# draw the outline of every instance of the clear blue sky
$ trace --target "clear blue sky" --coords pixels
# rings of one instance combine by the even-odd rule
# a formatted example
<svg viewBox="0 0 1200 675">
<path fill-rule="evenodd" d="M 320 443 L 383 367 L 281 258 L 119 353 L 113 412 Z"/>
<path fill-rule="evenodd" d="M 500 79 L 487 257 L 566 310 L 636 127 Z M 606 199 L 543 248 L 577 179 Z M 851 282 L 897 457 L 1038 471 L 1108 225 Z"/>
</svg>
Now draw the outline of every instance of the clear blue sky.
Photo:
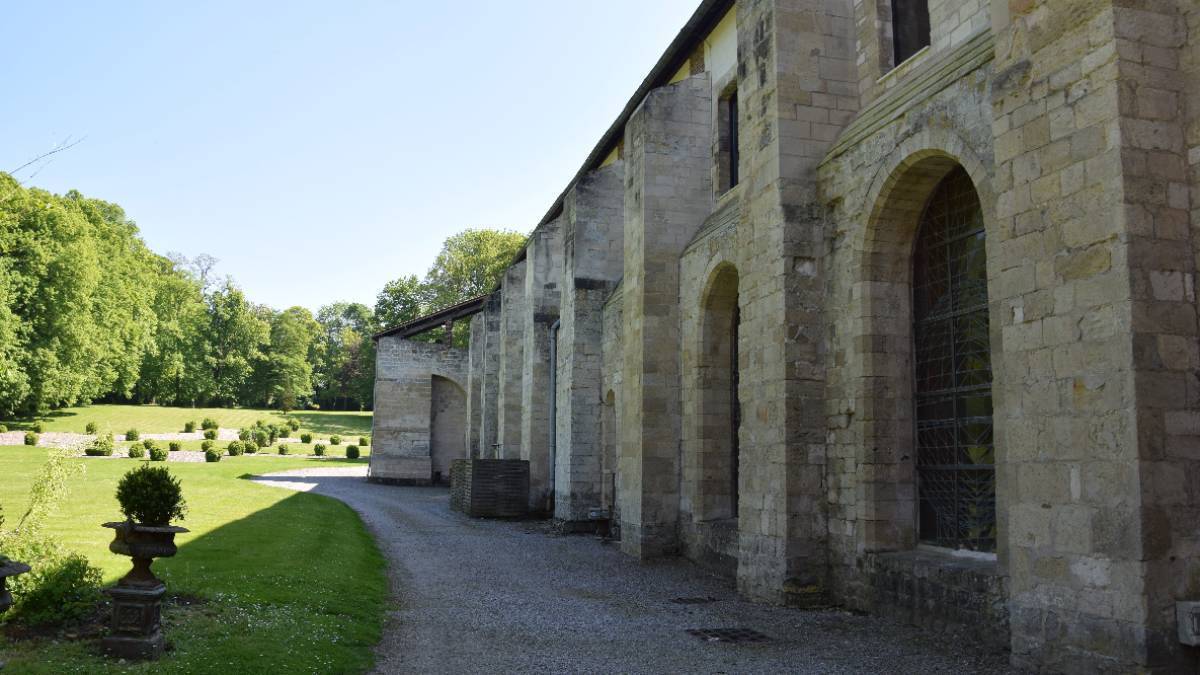
<svg viewBox="0 0 1200 675">
<path fill-rule="evenodd" d="M 424 274 L 444 238 L 467 227 L 508 227 L 527 232 L 538 221 L 697 5 L 699 0 L 535 0 L 447 2 L 39 2 L 10 3 L 0 28 L 5 77 L 0 112 L 0 170 L 10 171 L 69 137 L 87 139 L 43 168 L 28 184 L 59 192 L 73 189 L 123 205 L 153 250 L 217 256 L 217 274 L 233 276 L 253 300 L 280 308 L 345 300 L 371 304 L 385 281 L 407 273 Z"/>
</svg>

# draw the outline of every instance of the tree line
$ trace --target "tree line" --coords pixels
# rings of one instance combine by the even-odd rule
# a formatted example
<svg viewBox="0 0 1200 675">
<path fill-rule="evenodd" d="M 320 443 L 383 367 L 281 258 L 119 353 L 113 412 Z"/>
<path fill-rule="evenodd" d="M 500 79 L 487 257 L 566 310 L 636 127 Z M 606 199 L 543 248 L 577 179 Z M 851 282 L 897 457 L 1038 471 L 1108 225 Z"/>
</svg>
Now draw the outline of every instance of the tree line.
<svg viewBox="0 0 1200 675">
<path fill-rule="evenodd" d="M 525 240 L 522 234 L 472 229 L 449 238 L 424 280 L 411 275 L 386 284 L 373 309 L 361 303 L 340 302 L 321 307 L 316 314 L 298 305 L 281 311 L 250 301 L 232 279 L 212 280 L 213 257 L 160 256 L 145 245 L 136 226 L 118 205 L 70 191 L 63 196 L 24 186 L 0 172 L 0 415 L 27 415 L 95 401 L 195 405 L 296 408 L 371 409 L 374 380 L 373 332 L 489 290 Z"/>
</svg>

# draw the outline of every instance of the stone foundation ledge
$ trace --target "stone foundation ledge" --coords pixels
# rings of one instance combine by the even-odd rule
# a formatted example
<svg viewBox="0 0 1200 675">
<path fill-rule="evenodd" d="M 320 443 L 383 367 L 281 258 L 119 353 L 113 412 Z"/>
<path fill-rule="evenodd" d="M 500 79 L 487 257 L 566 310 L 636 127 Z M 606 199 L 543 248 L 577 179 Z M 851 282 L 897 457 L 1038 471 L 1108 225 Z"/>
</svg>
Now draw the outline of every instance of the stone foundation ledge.
<svg viewBox="0 0 1200 675">
<path fill-rule="evenodd" d="M 1008 578 L 1002 575 L 994 558 L 970 557 L 933 549 L 922 548 L 903 552 L 869 553 L 860 558 L 858 573 L 862 575 L 862 608 L 870 612 L 892 617 L 932 631 L 959 633 L 998 653 L 1009 650 L 1010 639 L 1008 599 Z"/>
</svg>

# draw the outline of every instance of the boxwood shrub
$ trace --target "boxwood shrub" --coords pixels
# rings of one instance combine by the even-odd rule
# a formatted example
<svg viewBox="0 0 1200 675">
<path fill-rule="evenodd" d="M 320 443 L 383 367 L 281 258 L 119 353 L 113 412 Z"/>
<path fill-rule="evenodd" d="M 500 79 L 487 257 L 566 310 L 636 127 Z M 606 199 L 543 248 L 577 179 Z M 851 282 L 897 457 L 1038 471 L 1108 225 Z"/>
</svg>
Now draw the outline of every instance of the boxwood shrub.
<svg viewBox="0 0 1200 675">
<path fill-rule="evenodd" d="M 218 422 L 212 418 L 207 417 L 202 420 L 201 424 L 201 428 L 205 430 L 213 429 L 214 430 L 219 428 Z"/>
<path fill-rule="evenodd" d="M 231 441 L 227 446 L 226 450 L 229 456 L 241 456 L 245 451 L 245 444 L 241 441 Z"/>
<path fill-rule="evenodd" d="M 86 424 L 85 429 L 85 433 L 90 434 L 96 434 L 98 429 L 96 422 L 92 421 Z"/>
<path fill-rule="evenodd" d="M 30 431 L 25 433 L 24 438 L 24 444 L 27 446 L 36 446 L 38 442 L 39 438 L 38 434 L 34 432 Z"/>
<path fill-rule="evenodd" d="M 369 437 L 365 436 L 360 436 L 358 445 L 363 446 L 369 446 L 370 444 Z"/>
<path fill-rule="evenodd" d="M 5 433 L 8 431 L 8 427 L 4 424 L 0 424 L 0 433 Z"/>
<path fill-rule="evenodd" d="M 253 436 L 253 430 L 249 428 L 244 428 L 239 430 L 238 435 L 238 439 L 243 441 L 247 441 L 252 440 Z"/>
<path fill-rule="evenodd" d="M 150 460 L 157 462 L 166 461 L 168 456 L 168 451 L 161 446 L 156 444 L 148 449 Z"/>
<path fill-rule="evenodd" d="M 168 444 L 169 452 L 178 452 L 182 450 L 182 443 L 178 441 L 170 441 Z"/>
<path fill-rule="evenodd" d="M 221 458 L 221 454 L 213 448 L 205 452 L 205 461 L 210 463 L 215 462 L 219 462 Z"/>
<path fill-rule="evenodd" d="M 218 436 L 218 431 L 215 429 L 208 429 L 204 431 L 204 438 L 207 440 L 216 440 Z"/>
<path fill-rule="evenodd" d="M 140 445 L 131 445 L 128 450 L 128 457 L 134 459 L 139 459 L 145 457 L 145 448 Z"/>
<path fill-rule="evenodd" d="M 186 513 L 186 504 L 183 498 L 179 479 L 172 476 L 167 467 L 153 467 L 147 464 L 132 470 L 125 474 L 118 483 L 116 496 L 125 517 L 132 522 L 152 526 L 166 526 L 175 521 L 183 520 Z"/>
<path fill-rule="evenodd" d="M 31 425 L 31 429 L 34 433 L 39 434 L 44 433 L 44 427 L 43 423 L 39 422 L 35 422 L 35 423 Z"/>
<path fill-rule="evenodd" d="M 324 456 L 326 451 L 326 445 L 319 443 L 314 445 L 313 451 L 316 456 Z"/>
<path fill-rule="evenodd" d="M 184 428 L 184 433 L 194 433 L 196 429 L 196 422 L 193 420 L 185 423 Z"/>
<path fill-rule="evenodd" d="M 90 456 L 112 456 L 114 449 L 114 444 L 112 435 L 109 432 L 98 436 L 92 444 L 85 449 L 85 455 Z"/>
<path fill-rule="evenodd" d="M 144 439 L 142 442 L 143 447 L 148 450 L 149 450 L 156 446 L 155 441 L 150 439 Z"/>
<path fill-rule="evenodd" d="M 358 459 L 360 456 L 360 448 L 356 445 L 348 445 L 346 449 L 346 457 L 349 459 Z"/>
<path fill-rule="evenodd" d="M 289 448 L 287 444 L 280 444 L 278 447 L 278 454 L 283 455 L 289 455 Z"/>
<path fill-rule="evenodd" d="M 334 446 L 340 445 L 342 438 L 338 435 L 331 435 L 329 439 L 330 444 Z"/>
<path fill-rule="evenodd" d="M 201 442 L 201 450 L 205 452 L 211 450 L 214 446 L 214 441 L 210 440 L 205 440 Z"/>
<path fill-rule="evenodd" d="M 303 443 L 307 444 L 312 443 L 313 437 L 311 433 L 307 432 L 300 434 L 300 439 Z"/>
<path fill-rule="evenodd" d="M 139 440 L 139 433 L 137 429 L 128 429 L 125 434 L 125 441 L 135 441 Z"/>
<path fill-rule="evenodd" d="M 293 417 L 288 419 L 286 423 L 291 431 L 298 431 L 301 426 L 300 420 Z"/>
<path fill-rule="evenodd" d="M 253 438 L 254 441 L 260 449 L 270 446 L 275 440 L 269 436 L 271 435 L 266 431 L 260 429 L 255 431 Z"/>
</svg>

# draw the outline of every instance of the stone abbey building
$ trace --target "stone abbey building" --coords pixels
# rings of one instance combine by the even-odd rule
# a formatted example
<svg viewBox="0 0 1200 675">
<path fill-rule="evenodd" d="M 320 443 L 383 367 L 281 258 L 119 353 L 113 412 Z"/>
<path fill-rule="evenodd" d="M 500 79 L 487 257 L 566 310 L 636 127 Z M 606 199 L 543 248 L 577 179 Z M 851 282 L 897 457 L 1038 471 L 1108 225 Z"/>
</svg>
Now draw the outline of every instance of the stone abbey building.
<svg viewBox="0 0 1200 675">
<path fill-rule="evenodd" d="M 778 603 L 834 602 L 938 629 L 951 624 L 978 640 L 1010 649 L 1014 665 L 1045 672 L 1198 672 L 1200 615 L 1183 602 L 1200 600 L 1200 350 L 1195 277 L 1200 248 L 1200 3 L 1188 0 L 705 0 L 538 225 L 494 293 L 379 334 L 372 479 L 420 482 L 446 478 L 453 457 L 528 459 L 531 507 L 572 525 L 608 517 L 624 552 L 641 560 L 679 554 L 731 576 L 747 597 Z M 470 349 L 406 339 L 470 316 Z"/>
</svg>

